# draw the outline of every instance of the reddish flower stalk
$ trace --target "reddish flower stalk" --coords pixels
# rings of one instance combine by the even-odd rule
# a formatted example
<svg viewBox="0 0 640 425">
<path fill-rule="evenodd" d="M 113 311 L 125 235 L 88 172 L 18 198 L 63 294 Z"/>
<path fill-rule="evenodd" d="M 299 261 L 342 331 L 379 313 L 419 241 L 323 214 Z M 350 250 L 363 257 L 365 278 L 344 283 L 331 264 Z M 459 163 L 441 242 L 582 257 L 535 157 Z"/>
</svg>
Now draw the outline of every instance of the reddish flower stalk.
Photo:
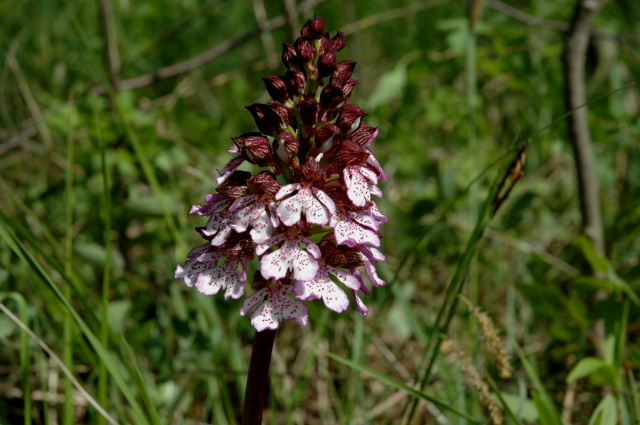
<svg viewBox="0 0 640 425">
<path fill-rule="evenodd" d="M 253 294 L 245 298 L 239 314 L 251 314 L 251 322 L 258 332 L 277 329 L 281 320 L 294 320 L 306 326 L 309 314 L 305 302 L 321 298 L 327 308 L 337 312 L 345 311 L 349 304 L 348 289 L 359 312 L 365 316 L 368 311 L 359 294 L 370 294 L 359 268 L 364 266 L 369 281 L 374 287 L 386 284 L 376 274 L 375 263 L 386 259 L 380 251 L 380 226 L 388 220 L 378 209 L 372 197 L 382 197 L 382 192 L 377 186 L 379 179 L 386 180 L 385 173 L 368 147 L 378 134 L 375 128 L 362 121 L 367 114 L 358 106 L 347 103 L 357 82 L 352 76 L 356 63 L 350 61 L 336 62 L 336 53 L 345 46 L 345 36 L 339 31 L 332 39 L 324 30 L 324 20 L 317 17 L 307 22 L 293 45 L 284 44 L 282 60 L 288 70 L 283 76 L 264 77 L 267 90 L 274 100 L 266 104 L 255 104 L 246 107 L 253 116 L 259 131 L 235 137 L 229 152 L 236 155 L 219 173 L 217 193 L 205 195 L 205 205 L 193 205 L 191 212 L 208 218 L 206 225 L 197 229 L 205 243 L 191 250 L 185 265 L 176 267 L 175 276 L 204 294 L 213 295 L 225 289 L 225 298 L 241 298 L 245 290 L 247 262 L 257 256 L 261 266 L 253 278 Z M 253 175 L 237 168 L 245 162 L 267 169 Z M 261 400 L 251 400 L 262 408 L 265 394 Z M 266 369 L 261 372 L 265 381 L 268 368 L 268 358 Z M 250 370 L 255 367 L 253 355 Z"/>
</svg>

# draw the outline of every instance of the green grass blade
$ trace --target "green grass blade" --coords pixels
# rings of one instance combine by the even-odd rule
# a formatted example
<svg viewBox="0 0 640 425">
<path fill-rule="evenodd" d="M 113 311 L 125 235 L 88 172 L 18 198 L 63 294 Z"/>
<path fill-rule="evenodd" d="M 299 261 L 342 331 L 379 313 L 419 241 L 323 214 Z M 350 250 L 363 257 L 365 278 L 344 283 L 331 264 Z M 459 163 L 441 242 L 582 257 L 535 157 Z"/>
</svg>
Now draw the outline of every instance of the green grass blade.
<svg viewBox="0 0 640 425">
<path fill-rule="evenodd" d="M 105 364 L 117 386 L 130 404 L 131 404 L 132 412 L 137 419 L 136 423 L 147 423 L 145 414 L 132 392 L 129 385 L 120 371 L 119 366 L 108 351 L 100 342 L 83 319 L 79 315 L 54 282 L 46 270 L 9 228 L 3 218 L 0 219 L 0 237 L 5 240 L 17 256 L 28 265 L 31 269 L 47 286 L 55 295 L 61 303 L 72 316 L 76 323 L 99 357 Z"/>
<path fill-rule="evenodd" d="M 628 369 L 627 376 L 629 383 L 630 391 L 635 419 L 636 424 L 640 423 L 640 388 L 637 384 L 632 369 Z"/>
<path fill-rule="evenodd" d="M 106 255 L 103 270 L 101 298 L 101 315 L 99 335 L 101 344 L 107 347 L 109 334 L 108 323 L 108 310 L 111 276 L 111 219 L 112 215 L 111 202 L 111 193 L 109 179 L 109 174 L 106 162 L 106 144 L 102 132 L 102 128 L 95 102 L 90 102 L 93 115 L 93 120 L 95 128 L 97 128 L 97 137 L 100 150 L 101 170 L 103 187 L 102 200 L 100 207 L 100 215 L 103 223 L 104 235 L 104 244 Z M 100 403 L 106 404 L 108 383 L 109 382 L 108 375 L 105 364 L 100 362 L 98 372 L 98 399 Z M 99 419 L 98 425 L 102 425 L 102 419 Z"/>
<path fill-rule="evenodd" d="M 52 246 L 53 250 L 58 255 L 58 259 L 44 250 L 44 244 L 34 238 L 32 233 L 19 222 L 6 215 L 4 211 L 0 210 L 0 220 L 4 221 L 7 227 L 14 230 L 21 241 L 25 241 L 30 248 L 39 256 L 45 260 L 46 264 L 67 280 L 66 284 L 71 288 L 75 302 L 78 302 L 87 316 L 86 320 L 92 325 L 97 325 L 99 322 L 95 313 L 95 307 L 91 306 L 86 302 L 89 297 L 86 291 L 86 287 L 80 280 L 73 270 L 69 276 L 66 272 L 64 265 L 64 250 L 57 250 L 58 241 Z M 23 211 L 23 214 L 29 218 L 29 221 L 34 220 L 38 227 L 38 231 L 46 230 L 43 234 L 48 233 L 48 229 L 30 212 Z M 12 191 L 8 191 L 11 198 L 15 197 Z"/>
<path fill-rule="evenodd" d="M 126 348 L 129 359 L 129 366 L 132 370 L 132 375 L 135 376 L 137 383 L 137 387 L 140 388 L 142 397 L 146 407 L 149 418 L 154 425 L 163 425 L 158 414 L 157 409 L 152 399 L 145 379 L 137 363 L 135 353 L 122 334 L 121 336 L 121 342 Z"/>
<path fill-rule="evenodd" d="M 74 181 L 74 176 L 73 169 L 75 161 L 74 157 L 75 143 L 73 138 L 69 135 L 67 138 L 67 157 L 65 175 L 65 203 L 66 211 L 65 230 L 64 263 L 65 275 L 68 276 L 72 273 L 73 267 L 72 261 L 73 257 L 73 233 Z M 65 310 L 63 322 L 63 359 L 68 369 L 73 371 L 73 320 L 69 312 Z M 65 379 L 64 384 L 64 400 L 62 414 L 62 421 L 63 425 L 72 425 L 74 421 L 73 387 L 70 379 Z M 65 298 L 70 299 L 72 295 L 72 290 L 70 285 L 66 284 L 63 289 Z"/>
<path fill-rule="evenodd" d="M 364 373 L 386 384 L 404 392 L 417 399 L 426 400 L 442 410 L 450 412 L 472 423 L 483 423 L 479 420 L 477 420 L 465 413 L 460 411 L 448 403 L 414 388 L 402 382 L 381 373 L 375 371 L 365 366 L 361 365 L 330 352 L 327 352 L 326 355 L 331 358 L 345 365 L 362 373 Z"/>
<path fill-rule="evenodd" d="M 518 353 L 520 359 L 532 383 L 535 390 L 532 394 L 537 407 L 541 422 L 545 425 L 562 425 L 561 417 L 551 397 L 546 390 L 533 366 L 521 348 L 518 344 L 514 344 Z"/>
<path fill-rule="evenodd" d="M 20 336 L 20 355 L 21 381 L 23 393 L 24 407 L 24 416 L 23 425 L 29 425 L 32 423 L 31 414 L 31 395 L 30 372 L 30 353 L 28 341 L 29 335 L 24 329 Z M 26 326 L 28 318 L 26 302 L 23 296 L 16 292 L 12 292 L 7 297 L 8 300 L 14 300 L 17 304 L 19 320 Z"/>
<path fill-rule="evenodd" d="M 0 302 L 0 310 L 4 313 L 29 336 L 40 345 L 50 358 L 73 384 L 80 394 L 87 400 L 89 404 L 93 406 L 99 414 L 105 417 L 105 419 L 111 424 L 116 425 L 119 423 L 105 411 L 103 407 L 99 405 L 95 399 L 86 391 L 80 382 L 76 379 L 71 371 L 66 367 L 64 363 L 48 345 L 41 339 L 19 318 L 12 313 L 4 304 Z M 0 233 L 2 233 L 2 229 L 0 226 Z"/>
<path fill-rule="evenodd" d="M 504 398 L 497 384 L 489 374 L 485 374 L 485 378 L 494 393 L 499 400 L 502 406 L 508 417 L 512 420 L 515 425 L 521 425 L 521 423 L 516 416 Z"/>
</svg>

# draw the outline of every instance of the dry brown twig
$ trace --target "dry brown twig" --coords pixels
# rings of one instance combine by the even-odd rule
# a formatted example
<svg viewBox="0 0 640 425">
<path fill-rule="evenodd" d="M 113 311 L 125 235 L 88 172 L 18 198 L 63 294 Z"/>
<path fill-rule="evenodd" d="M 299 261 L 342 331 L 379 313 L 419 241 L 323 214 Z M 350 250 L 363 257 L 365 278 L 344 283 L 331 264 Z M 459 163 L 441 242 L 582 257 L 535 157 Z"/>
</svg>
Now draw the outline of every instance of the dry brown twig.
<svg viewBox="0 0 640 425">
<path fill-rule="evenodd" d="M 588 47 L 592 20 L 597 13 L 605 4 L 607 0 L 579 0 L 577 4 L 567 37 L 562 58 L 565 84 L 565 100 L 567 112 L 571 112 L 567 119 L 569 137 L 574 152 L 583 225 L 583 231 L 592 241 L 598 253 L 603 255 L 605 250 L 604 235 L 600 208 L 598 182 L 596 176 L 592 148 L 592 141 L 588 119 L 588 110 L 586 106 L 587 100 L 585 73 L 586 52 Z"/>
<path fill-rule="evenodd" d="M 270 31 L 283 26 L 287 23 L 285 16 L 279 16 L 265 22 L 262 28 L 258 27 L 228 39 L 195 57 L 161 68 L 153 72 L 137 77 L 131 79 L 119 80 L 118 85 L 121 90 L 140 88 L 151 84 L 159 80 L 176 76 L 198 68 L 236 47 L 243 44 L 261 33 Z M 307 0 L 299 5 L 297 8 L 298 13 L 302 14 L 307 12 L 326 0 Z M 96 94 L 104 94 L 104 87 L 101 85 L 94 88 L 92 92 Z"/>
<path fill-rule="evenodd" d="M 487 7 L 499 12 L 528 26 L 549 29 L 556 31 L 568 32 L 570 29 L 570 24 L 562 21 L 558 21 L 539 17 L 529 14 L 498 0 L 489 0 L 485 3 Z M 640 43 L 640 36 L 632 34 L 616 34 L 598 30 L 593 30 L 590 35 L 596 38 L 611 40 L 620 43 L 629 43 L 636 44 Z"/>
</svg>

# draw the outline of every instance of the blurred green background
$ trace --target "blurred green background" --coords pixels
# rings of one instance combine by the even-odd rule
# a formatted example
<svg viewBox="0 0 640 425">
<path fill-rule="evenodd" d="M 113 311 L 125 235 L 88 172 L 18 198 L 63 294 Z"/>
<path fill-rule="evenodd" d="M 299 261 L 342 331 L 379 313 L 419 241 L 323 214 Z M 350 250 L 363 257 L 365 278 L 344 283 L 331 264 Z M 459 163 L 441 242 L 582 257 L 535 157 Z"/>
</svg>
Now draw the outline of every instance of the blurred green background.
<svg viewBox="0 0 640 425">
<path fill-rule="evenodd" d="M 311 302 L 309 326 L 285 322 L 277 335 L 265 423 L 398 423 L 414 399 L 400 383 L 410 386 L 421 378 L 435 340 L 448 334 L 483 376 L 499 381 L 491 392 L 510 423 L 560 424 L 563 410 L 573 424 L 615 418 L 624 424 L 640 421 L 635 372 L 640 368 L 638 291 L 640 287 L 640 99 L 636 82 L 640 80 L 640 3 L 634 0 L 609 1 L 595 19 L 586 65 L 589 115 L 605 231 L 606 260 L 580 234 L 581 221 L 574 160 L 566 130 L 561 55 L 574 1 L 483 1 L 474 36 L 470 34 L 467 2 L 440 0 L 423 1 L 335 0 L 300 3 L 289 1 L 120 0 L 90 1 L 35 0 L 0 4 L 0 300 L 7 309 L 0 313 L 0 423 L 105 423 L 34 338 L 27 338 L 7 312 L 12 311 L 66 363 L 67 367 L 118 423 L 238 423 L 253 333 L 248 319 L 238 316 L 241 301 L 200 295 L 172 277 L 175 267 L 200 240 L 193 228 L 205 223 L 187 212 L 215 187 L 216 170 L 229 162 L 231 137 L 256 129 L 251 116 L 242 106 L 269 100 L 261 78 L 285 73 L 280 58 L 281 42 L 293 42 L 302 24 L 315 14 L 323 17 L 332 36 L 338 28 L 347 34 L 347 45 L 337 59 L 358 61 L 354 76 L 359 82 L 350 101 L 367 110 L 367 122 L 380 129 L 372 149 L 389 176 L 379 208 L 388 217 L 381 248 L 388 258 L 377 270 L 390 284 L 365 299 L 371 313 L 363 319 L 352 309 L 339 315 L 325 310 L 320 301 Z M 423 391 L 449 407 L 423 400 L 413 415 L 413 423 L 488 423 L 478 389 L 468 382 L 462 364 L 441 353 Z M 460 280 L 464 296 L 492 317 L 516 369 L 511 379 L 500 381 L 470 308 L 445 297 L 449 283 Z M 483 205 L 520 145 L 529 140 L 525 174 L 478 240 L 471 234 Z M 443 305 L 452 308 L 452 321 L 434 330 L 436 318 Z M 105 41 L 111 36 L 117 48 L 111 55 L 112 72 L 105 63 Z M 108 96 L 103 88 L 109 77 L 119 80 L 120 90 Z M 473 244 L 476 255 L 466 270 L 460 256 Z M 600 341 L 593 324 L 604 318 L 607 328 Z M 101 21 L 100 6 L 106 6 L 106 20 Z"/>
</svg>

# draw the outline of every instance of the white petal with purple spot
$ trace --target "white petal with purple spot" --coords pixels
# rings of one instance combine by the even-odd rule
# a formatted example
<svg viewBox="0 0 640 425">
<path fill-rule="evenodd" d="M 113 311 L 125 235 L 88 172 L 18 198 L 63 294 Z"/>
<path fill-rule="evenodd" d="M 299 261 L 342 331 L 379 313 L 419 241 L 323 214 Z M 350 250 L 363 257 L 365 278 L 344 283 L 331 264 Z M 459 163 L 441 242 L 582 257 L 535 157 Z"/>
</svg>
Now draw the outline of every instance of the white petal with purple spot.
<svg viewBox="0 0 640 425">
<path fill-rule="evenodd" d="M 286 233 L 274 236 L 265 242 L 256 247 L 256 253 L 260 255 L 265 252 L 270 247 L 284 240 L 283 245 L 278 249 L 261 257 L 261 272 L 264 278 L 272 278 L 277 280 L 286 278 L 290 269 L 293 273 L 293 279 L 305 281 L 315 278 L 318 268 L 318 264 L 317 259 L 322 256 L 318 247 L 312 240 L 300 235 L 290 235 Z M 303 250 L 299 245 L 304 245 L 307 250 Z"/>
<path fill-rule="evenodd" d="M 261 299 L 265 300 L 251 313 L 251 322 L 258 332 L 268 329 L 276 330 L 282 320 L 294 320 L 306 326 L 308 318 L 308 310 L 302 301 L 288 297 L 286 294 L 291 292 L 292 288 L 291 285 L 281 285 L 275 288 L 265 287 L 244 300 L 240 313 L 244 317 Z"/>
</svg>

